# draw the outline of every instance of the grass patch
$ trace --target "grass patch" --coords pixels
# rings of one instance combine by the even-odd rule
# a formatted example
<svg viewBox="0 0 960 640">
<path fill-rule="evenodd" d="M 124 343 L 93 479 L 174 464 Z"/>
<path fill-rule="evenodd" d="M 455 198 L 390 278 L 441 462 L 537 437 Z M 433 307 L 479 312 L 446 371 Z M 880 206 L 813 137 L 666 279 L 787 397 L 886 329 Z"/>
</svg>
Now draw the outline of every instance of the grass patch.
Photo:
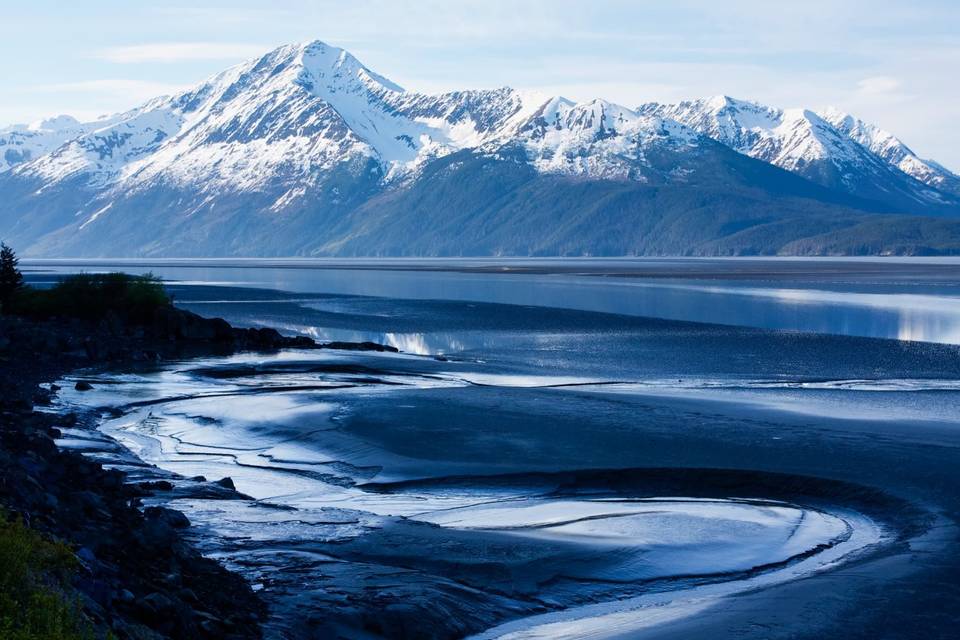
<svg viewBox="0 0 960 640">
<path fill-rule="evenodd" d="M 49 541 L 35 531 L 23 525 L 19 519 L 10 519 L 5 511 L 0 507 L 0 638 L 7 640 L 92 640 L 94 636 L 91 627 L 82 616 L 77 605 L 70 597 L 69 577 L 77 567 L 77 559 L 66 544 Z"/>
</svg>

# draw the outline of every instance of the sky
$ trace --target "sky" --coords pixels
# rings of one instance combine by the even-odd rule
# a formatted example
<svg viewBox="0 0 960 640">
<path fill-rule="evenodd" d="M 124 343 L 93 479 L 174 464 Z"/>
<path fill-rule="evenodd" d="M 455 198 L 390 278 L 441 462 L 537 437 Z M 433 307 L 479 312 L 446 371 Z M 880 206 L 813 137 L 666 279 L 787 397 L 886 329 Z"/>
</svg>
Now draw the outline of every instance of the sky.
<svg viewBox="0 0 960 640">
<path fill-rule="evenodd" d="M 409 90 L 424 92 L 509 86 L 584 100 L 600 97 L 631 107 L 650 101 L 671 101 L 722 94 L 780 107 L 836 107 L 889 130 L 920 154 L 960 172 L 960 1 L 956 0 L 732 0 L 716 1 L 580 0 L 295 0 L 151 1 L 87 0 L 83 2 L 0 0 L 0 78 L 0 126 L 66 113 L 85 119 L 130 108 L 155 96 L 181 90 L 225 68 L 283 44 L 317 39 L 348 49 L 370 68 Z"/>
</svg>

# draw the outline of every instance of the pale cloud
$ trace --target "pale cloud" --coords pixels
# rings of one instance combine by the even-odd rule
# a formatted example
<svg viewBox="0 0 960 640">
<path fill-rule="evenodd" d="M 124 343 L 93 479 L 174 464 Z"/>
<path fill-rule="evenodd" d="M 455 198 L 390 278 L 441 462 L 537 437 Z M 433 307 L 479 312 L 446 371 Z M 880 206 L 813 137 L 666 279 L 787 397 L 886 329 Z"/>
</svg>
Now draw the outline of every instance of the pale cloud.
<svg viewBox="0 0 960 640">
<path fill-rule="evenodd" d="M 161 19 L 173 19 L 179 22 L 188 21 L 192 23 L 241 25 L 246 24 L 263 25 L 264 23 L 296 18 L 297 12 L 291 9 L 284 9 L 275 7 L 265 8 L 243 7 L 234 6 L 227 8 L 220 6 L 212 7 L 190 6 L 170 6 L 147 7 L 147 11 Z"/>
<path fill-rule="evenodd" d="M 882 95 L 894 93 L 900 89 L 902 83 L 898 79 L 888 76 L 875 76 L 860 80 L 858 83 L 858 90 L 861 94 L 872 95 Z"/>
<path fill-rule="evenodd" d="M 148 62 L 175 63 L 188 61 L 231 60 L 239 61 L 259 55 L 269 50 L 269 46 L 241 43 L 189 42 L 179 42 L 177 43 L 154 43 L 126 46 L 109 47 L 95 52 L 93 57 L 115 63 L 124 64 L 134 64 Z"/>
</svg>

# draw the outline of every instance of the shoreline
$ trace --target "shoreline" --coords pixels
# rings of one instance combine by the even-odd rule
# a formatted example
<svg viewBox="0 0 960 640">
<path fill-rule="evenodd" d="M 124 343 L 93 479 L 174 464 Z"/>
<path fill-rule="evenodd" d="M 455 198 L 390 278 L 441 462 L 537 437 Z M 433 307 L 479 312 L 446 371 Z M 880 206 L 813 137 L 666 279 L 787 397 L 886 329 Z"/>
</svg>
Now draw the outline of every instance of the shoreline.
<svg viewBox="0 0 960 640">
<path fill-rule="evenodd" d="M 0 383 L 5 391 L 0 398 L 0 503 L 9 515 L 49 539 L 66 543 L 77 560 L 77 569 L 70 580 L 71 592 L 77 594 L 79 611 L 97 637 L 136 638 L 258 638 L 266 607 L 244 578 L 203 556 L 184 534 L 191 524 L 181 512 L 163 507 L 142 507 L 163 484 L 128 483 L 124 472 L 104 468 L 101 463 L 55 443 L 85 417 L 81 415 L 45 411 L 60 388 L 54 384 L 68 374 L 96 367 L 105 369 L 164 361 L 173 358 L 248 352 L 274 352 L 282 348 L 392 350 L 381 345 L 336 343 L 320 344 L 305 336 L 287 337 L 272 329 L 237 329 L 220 319 L 203 317 L 169 305 L 159 310 L 151 326 L 126 326 L 116 319 L 98 322 L 67 320 L 36 321 L 0 315 Z M 224 494 L 236 493 L 228 479 L 208 484 Z"/>
</svg>

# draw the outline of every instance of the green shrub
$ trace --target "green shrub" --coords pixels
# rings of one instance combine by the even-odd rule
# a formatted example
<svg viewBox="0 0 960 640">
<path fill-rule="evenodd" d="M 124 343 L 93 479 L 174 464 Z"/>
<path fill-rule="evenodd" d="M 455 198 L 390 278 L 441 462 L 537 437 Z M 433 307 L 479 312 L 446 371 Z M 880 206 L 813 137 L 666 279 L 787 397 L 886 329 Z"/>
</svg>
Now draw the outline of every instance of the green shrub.
<svg viewBox="0 0 960 640">
<path fill-rule="evenodd" d="M 68 276 L 49 289 L 26 288 L 18 291 L 11 304 L 11 311 L 16 314 L 39 318 L 61 317 L 94 320 L 101 318 L 112 312 L 132 322 L 142 322 L 148 320 L 158 308 L 171 303 L 160 279 L 151 274 L 136 276 L 120 273 L 84 274 Z"/>
<path fill-rule="evenodd" d="M 17 519 L 11 520 L 4 510 L 0 507 L 0 638 L 7 640 L 85 640 L 93 638 L 92 630 L 81 614 L 78 607 L 70 596 L 69 577 L 77 566 L 77 559 L 66 545 L 48 540 L 24 525 Z"/>
</svg>

